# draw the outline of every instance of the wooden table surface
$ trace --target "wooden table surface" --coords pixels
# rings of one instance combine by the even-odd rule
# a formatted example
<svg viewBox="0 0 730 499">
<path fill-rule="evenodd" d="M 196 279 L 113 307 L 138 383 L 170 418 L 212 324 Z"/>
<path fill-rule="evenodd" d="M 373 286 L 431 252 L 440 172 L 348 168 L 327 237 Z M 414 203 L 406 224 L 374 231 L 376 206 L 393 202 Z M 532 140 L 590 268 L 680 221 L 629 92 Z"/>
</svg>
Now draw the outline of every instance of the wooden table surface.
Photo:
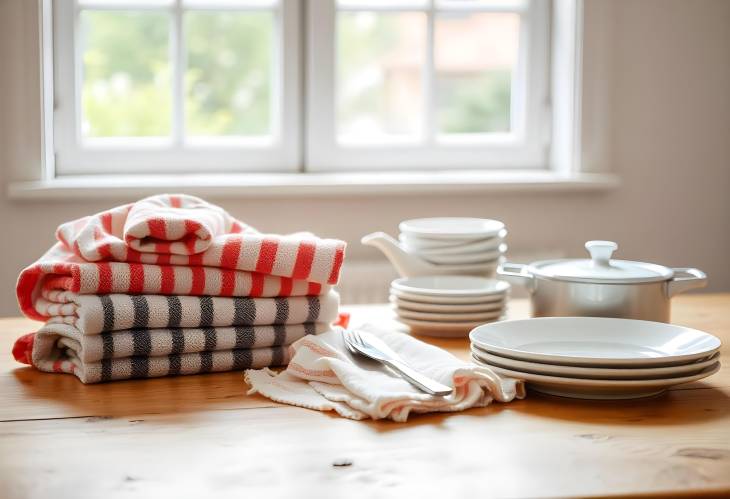
<svg viewBox="0 0 730 499">
<path fill-rule="evenodd" d="M 41 373 L 15 363 L 9 355 L 13 339 L 37 325 L 20 318 L 0 319 L 0 499 L 28 498 L 205 497 L 246 497 L 245 492 L 271 497 L 416 497 L 433 497 L 700 496 L 730 497 L 730 294 L 685 296 L 674 299 L 673 321 L 719 335 L 724 340 L 721 371 L 707 380 L 676 387 L 661 397 L 631 401 L 581 401 L 531 393 L 525 400 L 457 413 L 412 417 L 408 423 L 350 421 L 334 415 L 276 404 L 260 396 L 247 396 L 242 373 L 225 373 L 84 386 L 73 376 Z M 354 322 L 387 320 L 389 312 L 385 306 L 351 307 Z M 463 358 L 468 358 L 468 340 L 431 340 Z M 513 299 L 509 313 L 512 318 L 528 316 L 527 302 Z"/>
</svg>

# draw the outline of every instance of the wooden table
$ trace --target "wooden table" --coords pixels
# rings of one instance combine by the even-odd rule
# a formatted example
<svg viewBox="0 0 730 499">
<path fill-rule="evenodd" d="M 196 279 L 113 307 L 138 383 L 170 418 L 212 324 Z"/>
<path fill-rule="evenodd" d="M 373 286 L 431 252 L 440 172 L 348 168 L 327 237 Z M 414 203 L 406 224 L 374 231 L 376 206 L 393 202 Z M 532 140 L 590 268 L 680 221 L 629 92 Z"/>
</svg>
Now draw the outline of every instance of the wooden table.
<svg viewBox="0 0 730 499">
<path fill-rule="evenodd" d="M 84 386 L 74 376 L 45 374 L 15 363 L 9 356 L 13 338 L 34 328 L 32 321 L 10 318 L 0 322 L 0 498 L 111 498 L 132 496 L 189 498 L 266 496 L 317 497 L 474 497 L 637 496 L 730 497 L 730 294 L 682 296 L 674 302 L 674 321 L 714 333 L 724 339 L 722 370 L 707 381 L 680 386 L 655 399 L 632 401 L 580 401 L 531 393 L 525 400 L 447 415 L 415 416 L 406 424 L 381 421 L 355 422 L 329 414 L 280 405 L 259 396 L 247 396 L 241 373 L 226 373 Z M 389 312 L 385 306 L 351 308 L 354 320 L 385 320 Z M 467 340 L 432 341 L 464 358 L 469 357 Z M 514 300 L 509 314 L 514 318 L 527 316 L 527 302 Z"/>
</svg>

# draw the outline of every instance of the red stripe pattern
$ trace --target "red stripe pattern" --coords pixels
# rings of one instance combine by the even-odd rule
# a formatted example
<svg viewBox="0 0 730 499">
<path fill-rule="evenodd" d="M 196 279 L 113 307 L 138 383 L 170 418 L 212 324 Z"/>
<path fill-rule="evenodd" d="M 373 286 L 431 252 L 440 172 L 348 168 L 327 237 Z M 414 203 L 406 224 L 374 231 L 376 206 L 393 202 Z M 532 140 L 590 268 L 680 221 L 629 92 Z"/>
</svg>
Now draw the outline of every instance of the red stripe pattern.
<svg viewBox="0 0 730 499">
<path fill-rule="evenodd" d="M 345 243 L 339 240 L 319 238 L 311 234 L 274 235 L 264 234 L 234 218 L 222 209 L 193 196 L 181 195 L 158 195 L 61 225 L 57 231 L 57 238 L 84 260 L 93 262 L 110 261 L 166 265 L 221 267 L 306 280 L 323 284 L 336 284 L 339 278 L 341 265 L 344 257 Z"/>
<path fill-rule="evenodd" d="M 38 320 L 48 320 L 48 310 L 36 310 L 36 301 L 42 290 L 58 289 L 83 294 L 131 293 L 177 295 L 218 294 L 218 288 L 226 291 L 220 295 L 264 297 L 320 295 L 328 293 L 332 286 L 309 281 L 230 269 L 207 267 L 188 267 L 176 265 L 163 265 L 134 262 L 85 262 L 62 243 L 58 243 L 36 262 L 21 272 L 16 288 L 16 293 L 21 310 L 28 317 Z"/>
</svg>

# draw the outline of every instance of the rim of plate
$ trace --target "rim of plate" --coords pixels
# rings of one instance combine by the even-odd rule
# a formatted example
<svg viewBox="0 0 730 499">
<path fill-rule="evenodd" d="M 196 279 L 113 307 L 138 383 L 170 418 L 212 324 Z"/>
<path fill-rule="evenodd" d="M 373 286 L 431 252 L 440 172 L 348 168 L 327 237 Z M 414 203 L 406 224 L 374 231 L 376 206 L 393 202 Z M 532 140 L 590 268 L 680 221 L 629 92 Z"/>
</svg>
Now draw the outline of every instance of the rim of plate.
<svg viewBox="0 0 730 499">
<path fill-rule="evenodd" d="M 404 299 L 424 304 L 429 304 L 450 305 L 454 304 L 459 305 L 470 305 L 492 303 L 505 300 L 508 295 L 507 293 L 502 294 L 479 296 L 444 296 L 422 295 L 414 294 L 391 288 L 390 291 L 391 295 L 399 299 Z"/>
<path fill-rule="evenodd" d="M 475 327 L 477 325 L 482 325 L 499 320 L 500 316 L 498 316 L 493 319 L 489 320 L 458 322 L 423 321 L 423 320 L 410 319 L 402 317 L 398 317 L 399 321 L 410 326 L 427 329 L 451 329 L 468 330 Z"/>
<path fill-rule="evenodd" d="M 510 289 L 510 285 L 507 281 L 473 276 L 445 276 L 438 276 L 404 277 L 392 281 L 391 288 L 412 294 L 429 296 L 460 297 L 492 296 L 506 293 Z M 443 282 L 443 287 L 439 287 L 438 282 Z"/>
<path fill-rule="evenodd" d="M 459 312 L 461 313 L 428 312 L 409 310 L 393 306 L 394 311 L 398 317 L 414 320 L 422 320 L 432 322 L 457 323 L 478 322 L 484 320 L 490 320 L 498 317 L 504 314 L 504 310 L 501 307 L 490 311 L 479 313 Z"/>
<path fill-rule="evenodd" d="M 482 264 L 488 264 L 499 259 L 499 257 L 505 254 L 507 250 L 507 245 L 503 243 L 497 249 L 488 251 L 471 253 L 459 254 L 437 255 L 433 254 L 419 254 L 419 257 L 435 265 L 443 265 Z"/>
<path fill-rule="evenodd" d="M 498 299 L 491 301 L 468 304 L 452 303 L 445 304 L 426 302 L 421 302 L 410 300 L 391 294 L 389 298 L 390 303 L 394 304 L 403 309 L 415 311 L 429 312 L 433 313 L 438 312 L 471 313 L 486 312 L 506 307 L 505 299 Z"/>
<path fill-rule="evenodd" d="M 417 235 L 427 235 L 442 238 L 474 237 L 479 236 L 487 237 L 490 235 L 496 235 L 505 227 L 503 222 L 497 220 L 480 218 L 464 217 L 432 217 L 432 218 L 407 219 L 399 224 L 399 230 L 405 233 Z"/>
<path fill-rule="evenodd" d="M 652 379 L 645 376 L 657 378 L 663 376 L 674 377 L 691 373 L 696 373 L 712 365 L 720 359 L 719 352 L 712 355 L 705 360 L 672 366 L 668 366 L 648 368 L 618 368 L 573 366 L 524 361 L 500 356 L 482 349 L 473 343 L 470 352 L 481 361 L 492 366 L 529 373 L 545 375 L 554 375 L 562 377 L 574 377 L 604 379 Z"/>
<path fill-rule="evenodd" d="M 597 366 L 667 366 L 681 364 L 711 355 L 718 351 L 722 344 L 720 339 L 706 332 L 678 325 L 632 319 L 593 317 L 543 317 L 528 319 L 517 319 L 502 321 L 498 324 L 486 324 L 470 331 L 470 341 L 488 352 L 518 360 L 567 365 L 592 367 Z M 486 334 L 498 328 L 510 328 L 528 323 L 530 328 L 537 327 L 541 324 L 553 323 L 553 331 L 558 330 L 562 332 L 571 331 L 565 326 L 555 329 L 561 322 L 568 324 L 579 321 L 586 323 L 593 322 L 592 326 L 584 326 L 585 330 L 595 332 L 597 326 L 634 327 L 642 327 L 650 331 L 664 328 L 687 332 L 714 343 L 714 346 L 677 355 L 666 355 L 654 357 L 593 357 L 547 353 L 520 348 L 521 345 L 511 346 L 488 343 L 478 336 Z M 511 331 L 507 333 L 503 332 L 503 338 L 514 340 L 515 332 Z M 634 345 L 634 347 L 652 348 L 651 345 Z M 570 339 L 566 341 L 581 341 Z M 560 341 L 552 338 L 553 342 Z"/>
<path fill-rule="evenodd" d="M 715 374 L 720 368 L 722 364 L 718 361 L 699 372 L 689 376 L 649 379 L 625 380 L 569 377 L 555 376 L 527 373 L 519 371 L 492 366 L 485 363 L 479 360 L 472 355 L 472 360 L 479 365 L 485 366 L 496 371 L 500 374 L 530 382 L 572 386 L 593 387 L 631 388 L 642 387 L 652 387 L 673 386 L 699 380 Z"/>
<path fill-rule="evenodd" d="M 412 246 L 419 250 L 439 250 L 460 249 L 464 247 L 467 249 L 472 246 L 482 246 L 486 244 L 493 245 L 505 241 L 508 232 L 506 228 L 501 230 L 496 235 L 482 236 L 471 236 L 446 239 L 432 236 L 400 232 L 398 238 L 401 243 Z"/>
</svg>

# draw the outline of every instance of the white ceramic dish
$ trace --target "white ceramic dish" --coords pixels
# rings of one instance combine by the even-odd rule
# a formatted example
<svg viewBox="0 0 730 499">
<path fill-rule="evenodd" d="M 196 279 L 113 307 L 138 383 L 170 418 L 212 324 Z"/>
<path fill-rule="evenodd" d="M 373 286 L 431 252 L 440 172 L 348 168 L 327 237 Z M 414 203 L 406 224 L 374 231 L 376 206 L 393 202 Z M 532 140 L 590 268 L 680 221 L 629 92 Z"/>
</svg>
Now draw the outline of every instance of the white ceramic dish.
<svg viewBox="0 0 730 499">
<path fill-rule="evenodd" d="M 470 333 L 470 340 L 480 348 L 494 354 L 526 361 L 590 367 L 604 366 L 619 367 L 654 367 L 684 364 L 712 355 L 719 349 L 721 342 L 717 337 L 701 331 L 681 326 L 663 323 L 628 319 L 592 317 L 548 317 L 531 319 L 507 321 L 480 327 Z"/>
<path fill-rule="evenodd" d="M 476 218 L 439 217 L 435 218 L 427 218 L 407 220 L 400 223 L 399 228 L 401 232 L 409 234 L 427 236 L 437 238 L 442 238 L 489 237 L 497 235 L 504 227 L 503 223 L 496 220 Z"/>
<path fill-rule="evenodd" d="M 503 244 L 496 249 L 491 251 L 473 253 L 459 254 L 436 255 L 434 254 L 419 254 L 423 259 L 431 263 L 438 264 L 457 264 L 480 263 L 488 263 L 496 260 L 507 251 L 507 245 Z"/>
<path fill-rule="evenodd" d="M 506 293 L 494 295 L 478 296 L 474 297 L 466 296 L 440 296 L 424 295 L 406 292 L 391 288 L 390 292 L 395 298 L 427 304 L 444 305 L 476 305 L 492 303 L 504 300 Z"/>
<path fill-rule="evenodd" d="M 475 297 L 501 295 L 509 291 L 510 285 L 503 281 L 471 276 L 422 276 L 424 277 L 402 278 L 392 281 L 390 288 L 412 294 L 443 297 Z"/>
<path fill-rule="evenodd" d="M 435 313 L 480 313 L 503 309 L 506 305 L 505 300 L 499 297 L 494 301 L 482 303 L 460 305 L 462 304 L 442 304 L 426 303 L 400 298 L 392 294 L 389 301 L 403 309 L 415 311 Z"/>
<path fill-rule="evenodd" d="M 433 322 L 458 323 L 479 322 L 493 320 L 504 314 L 501 308 L 492 311 L 479 313 L 435 313 L 415 311 L 394 307 L 396 314 L 401 318 Z"/>
<path fill-rule="evenodd" d="M 486 238 L 478 238 L 450 239 L 446 240 L 442 239 L 433 239 L 401 233 L 399 237 L 400 242 L 410 250 L 420 253 L 427 254 L 431 253 L 440 254 L 465 253 L 481 251 L 486 251 L 497 248 L 504 240 L 507 233 L 506 229 L 502 229 L 497 236 Z"/>
<path fill-rule="evenodd" d="M 504 261 L 504 257 L 500 257 L 499 259 L 483 263 L 458 265 L 454 264 L 445 264 L 435 265 L 433 266 L 439 270 L 439 275 L 443 275 L 462 276 L 460 275 L 482 277 L 493 276 L 499 264 L 500 264 Z"/>
<path fill-rule="evenodd" d="M 686 376 L 657 379 L 627 380 L 617 380 L 595 379 L 549 376 L 523 372 L 487 365 L 472 355 L 472 359 L 476 364 L 487 366 L 499 374 L 526 381 L 529 387 L 539 392 L 566 397 L 586 399 L 630 399 L 647 397 L 657 395 L 662 393 L 672 386 L 700 380 L 713 374 L 720 369 L 720 363 L 716 362 L 698 373 Z"/>
<path fill-rule="evenodd" d="M 481 325 L 490 321 L 454 322 L 437 322 L 425 321 L 403 318 L 398 318 L 399 321 L 409 326 L 412 333 L 425 336 L 451 338 L 466 338 L 471 330 L 478 325 Z M 498 317 L 492 320 L 498 320 Z"/>
<path fill-rule="evenodd" d="M 507 358 L 491 354 L 472 344 L 472 354 L 480 360 L 489 365 L 522 372 L 552 376 L 601 379 L 652 379 L 691 375 L 699 372 L 712 365 L 719 360 L 719 352 L 707 359 L 681 365 L 651 368 L 595 368 L 536 363 Z"/>
<path fill-rule="evenodd" d="M 429 250 L 438 251 L 449 249 L 459 250 L 463 247 L 480 242 L 490 241 L 498 237 L 472 237 L 460 238 L 438 239 L 403 233 L 400 233 L 398 239 L 403 244 L 411 247 L 417 251 Z"/>
</svg>

